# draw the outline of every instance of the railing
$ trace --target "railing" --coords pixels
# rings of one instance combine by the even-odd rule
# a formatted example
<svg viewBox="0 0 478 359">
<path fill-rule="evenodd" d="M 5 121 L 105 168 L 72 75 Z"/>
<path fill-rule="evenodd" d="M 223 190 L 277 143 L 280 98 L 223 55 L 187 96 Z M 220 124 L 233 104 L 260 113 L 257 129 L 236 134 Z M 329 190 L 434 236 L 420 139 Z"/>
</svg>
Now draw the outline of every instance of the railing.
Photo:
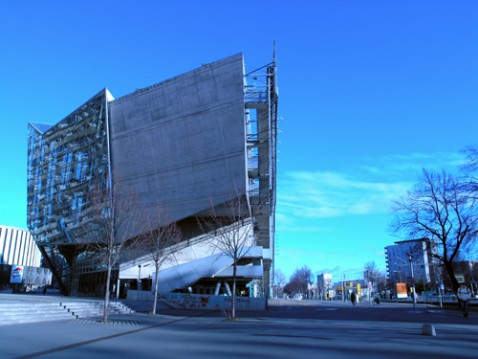
<svg viewBox="0 0 478 359">
<path fill-rule="evenodd" d="M 244 98 L 246 103 L 266 103 L 269 101 L 268 92 L 265 90 L 251 90 L 246 88 L 246 90 Z"/>
</svg>

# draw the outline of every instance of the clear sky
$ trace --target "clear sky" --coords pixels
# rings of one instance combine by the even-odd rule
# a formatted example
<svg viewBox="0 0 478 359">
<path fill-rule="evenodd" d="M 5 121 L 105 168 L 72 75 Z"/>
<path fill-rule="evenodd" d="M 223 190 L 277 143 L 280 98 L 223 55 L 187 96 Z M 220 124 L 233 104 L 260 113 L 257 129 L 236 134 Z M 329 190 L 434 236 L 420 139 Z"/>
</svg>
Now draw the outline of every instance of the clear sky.
<svg viewBox="0 0 478 359">
<path fill-rule="evenodd" d="M 26 190 L 27 122 L 57 123 L 105 86 L 118 97 L 238 52 L 244 52 L 248 70 L 272 61 L 273 41 L 277 41 L 278 77 L 280 100 L 276 267 L 289 276 L 297 268 L 307 264 L 315 274 L 331 271 L 336 281 L 345 273 L 348 278 L 360 276 L 365 263 L 375 261 L 379 268 L 385 269 L 384 247 L 404 238 L 391 236 L 388 232 L 390 200 L 404 193 L 417 178 L 422 168 L 451 168 L 461 161 L 460 150 L 478 140 L 478 0 L 398 0 L 220 1 L 87 0 L 77 1 L 4 1 L 0 2 L 0 224 L 26 228 Z"/>
</svg>

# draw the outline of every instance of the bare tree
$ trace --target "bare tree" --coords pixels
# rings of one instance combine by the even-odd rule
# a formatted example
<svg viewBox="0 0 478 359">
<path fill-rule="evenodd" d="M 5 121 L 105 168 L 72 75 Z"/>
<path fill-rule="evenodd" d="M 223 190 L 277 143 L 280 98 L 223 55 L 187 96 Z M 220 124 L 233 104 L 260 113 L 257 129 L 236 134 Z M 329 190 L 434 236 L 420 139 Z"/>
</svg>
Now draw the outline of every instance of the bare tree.
<svg viewBox="0 0 478 359">
<path fill-rule="evenodd" d="M 373 262 L 367 262 L 364 267 L 365 276 L 365 280 L 366 279 L 372 282 L 376 280 L 375 279 L 379 273 L 379 270 L 375 262 L 371 261 Z"/>
<path fill-rule="evenodd" d="M 474 146 L 469 146 L 463 151 L 466 155 L 465 162 L 461 169 L 464 171 L 465 175 L 466 186 L 469 191 L 470 195 L 474 200 L 478 200 L 478 145 L 472 145 Z M 473 252 L 477 253 L 476 248 L 477 250 L 478 241 L 476 240 L 465 243 L 465 247 L 470 253 Z"/>
<path fill-rule="evenodd" d="M 462 151 L 465 155 L 465 162 L 462 168 L 466 173 L 471 174 L 477 171 L 478 169 L 478 146 L 474 145 L 475 146 L 469 146 L 467 147 Z"/>
<path fill-rule="evenodd" d="M 286 285 L 287 281 L 285 274 L 279 269 L 274 270 L 274 294 L 277 295 L 282 295 L 283 293 L 284 286 Z"/>
<path fill-rule="evenodd" d="M 168 221 L 162 210 L 160 209 L 152 213 L 152 218 L 148 218 L 149 226 L 145 240 L 141 242 L 141 246 L 145 248 L 149 256 L 154 263 L 155 267 L 154 290 L 154 298 L 152 314 L 156 314 L 158 294 L 158 276 L 160 268 L 170 257 L 175 252 L 175 247 L 181 240 L 181 233 L 176 223 Z"/>
<path fill-rule="evenodd" d="M 230 319 L 236 320 L 236 298 L 237 276 L 237 270 L 239 262 L 249 251 L 255 241 L 251 236 L 252 223 L 250 220 L 250 211 L 248 203 L 244 196 L 237 195 L 236 197 L 228 201 L 219 208 L 214 206 L 211 209 L 211 215 L 199 219 L 200 226 L 207 232 L 214 231 L 214 237 L 211 241 L 212 246 L 224 254 L 232 260 L 232 279 L 233 283 L 231 309 Z"/>
<path fill-rule="evenodd" d="M 313 284 L 313 275 L 311 270 L 308 266 L 304 266 L 301 268 L 295 270 L 290 279 L 289 283 L 284 287 L 284 291 L 289 294 L 300 293 L 307 297 L 309 284 Z"/>
<path fill-rule="evenodd" d="M 378 268 L 375 262 L 371 261 L 373 262 L 367 262 L 364 267 L 364 275 L 365 279 L 368 279 L 371 283 L 375 283 L 378 292 L 380 292 L 385 289 L 386 289 L 386 277 L 385 273 Z"/>
<path fill-rule="evenodd" d="M 395 217 L 390 227 L 393 232 L 404 232 L 408 235 L 415 238 L 428 238 L 438 246 L 438 251 L 434 254 L 440 261 L 445 268 L 450 278 L 454 291 L 458 289 L 458 282 L 455 276 L 453 264 L 457 257 L 463 245 L 467 242 L 475 239 L 478 231 L 478 208 L 476 200 L 470 191 L 470 187 L 461 179 L 445 172 L 441 173 L 435 173 L 424 170 L 420 182 L 403 197 L 394 202 Z"/>
<path fill-rule="evenodd" d="M 101 186 L 96 186 L 88 195 L 88 216 L 84 218 L 81 224 L 83 234 L 77 240 L 85 246 L 87 251 L 92 254 L 96 264 L 106 268 L 106 273 L 103 314 L 103 321 L 107 323 L 109 314 L 110 289 L 111 275 L 112 271 L 118 264 L 123 252 L 133 247 L 136 239 L 131 237 L 136 224 L 132 217 L 132 213 L 135 203 L 134 196 L 118 193 L 114 188 L 108 189 Z"/>
<path fill-rule="evenodd" d="M 378 271 L 376 274 L 375 281 L 378 293 L 380 293 L 386 290 L 387 288 L 387 276 L 385 272 L 383 271 Z"/>
</svg>

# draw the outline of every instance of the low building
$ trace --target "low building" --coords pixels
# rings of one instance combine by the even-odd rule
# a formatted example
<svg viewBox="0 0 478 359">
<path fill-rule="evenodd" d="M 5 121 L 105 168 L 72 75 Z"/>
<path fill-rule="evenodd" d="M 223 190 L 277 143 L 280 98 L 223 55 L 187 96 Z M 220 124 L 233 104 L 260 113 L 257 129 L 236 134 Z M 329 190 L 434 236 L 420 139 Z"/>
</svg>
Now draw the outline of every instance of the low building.
<svg viewBox="0 0 478 359">
<path fill-rule="evenodd" d="M 0 225 L 0 289 L 10 285 L 10 277 L 12 266 L 21 266 L 40 267 L 42 255 L 29 231 L 13 227 L 2 225 Z"/>
<path fill-rule="evenodd" d="M 21 265 L 39 267 L 41 262 L 41 253 L 36 244 L 32 236 L 28 230 L 21 229 L 4 225 L 0 225 L 0 264 L 15 265 Z"/>
</svg>

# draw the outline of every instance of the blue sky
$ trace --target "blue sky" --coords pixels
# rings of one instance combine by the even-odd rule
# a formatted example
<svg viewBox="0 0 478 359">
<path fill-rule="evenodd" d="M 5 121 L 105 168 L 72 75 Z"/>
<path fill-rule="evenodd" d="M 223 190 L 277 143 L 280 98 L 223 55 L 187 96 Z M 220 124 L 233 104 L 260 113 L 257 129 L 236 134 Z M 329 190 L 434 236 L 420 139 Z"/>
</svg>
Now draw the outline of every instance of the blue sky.
<svg viewBox="0 0 478 359">
<path fill-rule="evenodd" d="M 404 238 L 391 236 L 388 231 L 390 200 L 404 193 L 416 180 L 422 168 L 451 168 L 461 161 L 460 149 L 478 142 L 478 0 L 388 0 L 338 1 L 317 0 L 289 2 L 285 1 L 120 1 L 84 0 L 80 2 L 50 1 L 0 1 L 0 121 L 2 132 L 0 143 L 0 224 L 26 228 L 26 163 L 28 122 L 56 123 L 105 86 L 117 97 L 238 52 L 243 52 L 249 70 L 271 61 L 274 39 L 277 43 L 278 73 L 280 101 L 276 266 L 288 276 L 297 268 L 307 264 L 315 274 L 331 272 L 337 281 L 344 273 L 350 278 L 359 276 L 366 262 L 373 261 L 381 268 L 385 268 L 384 247 Z"/>
</svg>

